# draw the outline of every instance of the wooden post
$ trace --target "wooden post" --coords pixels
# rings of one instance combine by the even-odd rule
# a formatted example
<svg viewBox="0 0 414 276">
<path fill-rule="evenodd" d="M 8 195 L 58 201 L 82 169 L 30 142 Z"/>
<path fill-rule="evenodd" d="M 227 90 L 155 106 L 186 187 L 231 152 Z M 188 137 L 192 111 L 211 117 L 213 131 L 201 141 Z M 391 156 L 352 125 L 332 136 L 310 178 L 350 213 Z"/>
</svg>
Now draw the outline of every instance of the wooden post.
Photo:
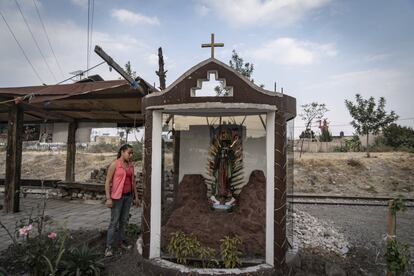
<svg viewBox="0 0 414 276">
<path fill-rule="evenodd" d="M 74 121 L 69 123 L 68 131 L 67 148 L 66 168 L 66 172 L 65 181 L 68 182 L 74 182 L 75 180 L 75 169 L 76 147 L 76 141 L 75 141 L 77 126 L 78 128 L 77 122 Z"/>
<path fill-rule="evenodd" d="M 174 168 L 173 169 L 174 173 L 173 177 L 174 189 L 174 202 L 175 202 L 177 191 L 178 193 L 179 177 L 179 171 L 180 147 L 180 131 L 175 130 L 174 132 L 173 149 L 173 164 Z"/>
<path fill-rule="evenodd" d="M 394 203 L 394 200 L 390 200 L 389 203 L 388 211 L 387 224 L 387 244 L 394 240 L 395 221 L 395 217 L 392 211 Z M 387 271 L 387 276 L 393 276 L 393 274 L 391 271 Z"/>
<path fill-rule="evenodd" d="M 6 213 L 15 212 L 19 212 L 19 203 L 20 187 L 21 173 L 22 151 L 22 142 L 23 120 L 23 108 L 19 105 L 14 104 L 9 111 L 8 128 L 7 151 L 6 165 L 5 188 L 4 208 Z"/>
</svg>

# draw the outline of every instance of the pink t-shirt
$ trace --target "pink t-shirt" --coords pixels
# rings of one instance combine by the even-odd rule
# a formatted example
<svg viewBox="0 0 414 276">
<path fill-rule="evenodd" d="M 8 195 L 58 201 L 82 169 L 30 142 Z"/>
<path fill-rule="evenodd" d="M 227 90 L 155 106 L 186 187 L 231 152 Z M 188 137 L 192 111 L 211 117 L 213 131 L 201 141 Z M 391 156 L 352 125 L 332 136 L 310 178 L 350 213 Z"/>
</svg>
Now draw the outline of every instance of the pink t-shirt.
<svg viewBox="0 0 414 276">
<path fill-rule="evenodd" d="M 130 191 L 132 191 L 132 180 L 134 173 L 134 167 L 132 163 L 133 162 L 130 162 L 127 169 L 126 170 L 123 166 L 123 162 L 121 159 L 117 159 L 116 162 L 115 167 L 115 171 L 112 180 L 111 198 L 114 199 L 120 199 L 122 195 L 123 192 L 124 194 L 124 189 L 125 183 L 128 187 L 128 184 L 127 175 L 131 175 L 130 180 L 129 188 L 130 186 Z"/>
</svg>

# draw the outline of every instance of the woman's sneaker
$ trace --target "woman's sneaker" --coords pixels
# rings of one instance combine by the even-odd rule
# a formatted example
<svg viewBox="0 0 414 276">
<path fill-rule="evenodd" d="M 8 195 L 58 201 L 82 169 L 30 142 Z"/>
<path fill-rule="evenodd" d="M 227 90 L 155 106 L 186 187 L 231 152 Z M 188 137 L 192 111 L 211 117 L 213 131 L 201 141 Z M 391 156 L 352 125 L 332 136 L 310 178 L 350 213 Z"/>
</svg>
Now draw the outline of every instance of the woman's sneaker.
<svg viewBox="0 0 414 276">
<path fill-rule="evenodd" d="M 105 252 L 105 257 L 111 257 L 113 256 L 113 252 L 112 247 L 106 247 Z"/>
</svg>

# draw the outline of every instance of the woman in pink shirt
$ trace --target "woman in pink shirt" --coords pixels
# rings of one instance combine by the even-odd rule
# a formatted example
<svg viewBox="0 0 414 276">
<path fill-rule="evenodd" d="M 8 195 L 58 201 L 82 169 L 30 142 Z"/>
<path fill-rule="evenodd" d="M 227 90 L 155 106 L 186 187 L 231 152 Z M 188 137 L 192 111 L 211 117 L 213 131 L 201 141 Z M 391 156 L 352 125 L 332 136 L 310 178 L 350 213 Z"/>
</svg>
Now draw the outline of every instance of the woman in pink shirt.
<svg viewBox="0 0 414 276">
<path fill-rule="evenodd" d="M 125 236 L 125 228 L 128 221 L 130 208 L 132 201 L 137 207 L 139 204 L 137 191 L 136 189 L 134 175 L 134 167 L 132 162 L 133 150 L 132 145 L 126 144 L 119 149 L 117 159 L 109 166 L 105 182 L 106 202 L 106 206 L 111 209 L 111 218 L 107 234 L 107 244 L 105 252 L 105 256 L 108 257 L 113 255 L 113 248 L 115 241 L 115 232 L 118 225 L 120 246 L 125 249 L 129 249 L 133 246 L 127 244 Z"/>
</svg>

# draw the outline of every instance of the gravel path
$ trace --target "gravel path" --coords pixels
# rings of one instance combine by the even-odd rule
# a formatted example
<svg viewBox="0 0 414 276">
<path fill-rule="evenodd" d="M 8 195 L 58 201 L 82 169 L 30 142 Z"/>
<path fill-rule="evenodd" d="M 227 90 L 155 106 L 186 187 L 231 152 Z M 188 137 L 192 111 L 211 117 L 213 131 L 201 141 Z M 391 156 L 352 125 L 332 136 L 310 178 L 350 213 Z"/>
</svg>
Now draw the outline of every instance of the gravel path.
<svg viewBox="0 0 414 276">
<path fill-rule="evenodd" d="M 334 227 L 344 234 L 351 246 L 366 248 L 370 251 L 376 252 L 383 247 L 383 238 L 386 233 L 387 213 L 387 207 L 359 206 L 338 206 L 316 205 L 304 205 L 296 204 L 294 208 L 308 213 L 322 221 L 331 222 Z M 397 237 L 399 241 L 409 244 L 411 251 L 411 255 L 412 263 L 414 263 L 414 208 L 407 208 L 406 212 L 397 214 Z M 412 273 L 414 273 L 414 268 L 412 267 Z"/>
</svg>

